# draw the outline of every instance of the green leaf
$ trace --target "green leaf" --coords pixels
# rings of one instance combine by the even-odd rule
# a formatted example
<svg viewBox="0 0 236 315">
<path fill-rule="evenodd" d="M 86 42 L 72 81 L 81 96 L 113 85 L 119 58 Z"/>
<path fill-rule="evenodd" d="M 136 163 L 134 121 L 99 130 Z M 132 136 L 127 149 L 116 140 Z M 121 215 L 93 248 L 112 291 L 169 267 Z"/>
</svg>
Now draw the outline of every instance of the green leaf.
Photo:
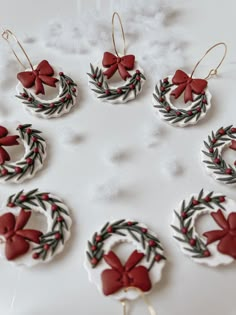
<svg viewBox="0 0 236 315">
<path fill-rule="evenodd" d="M 138 242 L 140 242 L 139 238 L 136 236 L 134 232 L 131 231 L 133 230 L 127 229 L 129 234 L 133 237 L 132 238 Z"/>
<path fill-rule="evenodd" d="M 175 239 L 181 242 L 186 243 L 186 240 L 180 238 L 176 236 L 174 236 Z"/>
<path fill-rule="evenodd" d="M 182 234 L 182 231 L 180 229 L 173 225 L 170 226 L 177 232 L 181 234 Z"/>
</svg>

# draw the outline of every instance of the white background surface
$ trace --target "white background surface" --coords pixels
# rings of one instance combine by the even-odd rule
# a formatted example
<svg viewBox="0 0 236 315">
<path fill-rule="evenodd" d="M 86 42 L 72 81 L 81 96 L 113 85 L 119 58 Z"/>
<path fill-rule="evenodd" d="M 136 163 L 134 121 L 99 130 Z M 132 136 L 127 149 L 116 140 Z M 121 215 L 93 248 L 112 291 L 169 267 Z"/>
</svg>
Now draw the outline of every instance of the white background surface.
<svg viewBox="0 0 236 315">
<path fill-rule="evenodd" d="M 169 260 L 162 280 L 150 296 L 150 300 L 157 310 L 158 315 L 212 315 L 235 315 L 236 264 L 225 267 L 212 269 L 196 264 L 181 254 L 172 239 L 169 226 L 173 209 L 178 202 L 193 192 L 198 192 L 202 187 L 227 194 L 231 198 L 235 198 L 235 189 L 222 186 L 209 177 L 201 166 L 199 151 L 203 140 L 212 129 L 235 123 L 236 108 L 235 101 L 236 58 L 235 25 L 235 2 L 231 0 L 220 1 L 210 0 L 187 1 L 172 1 L 178 12 L 172 19 L 170 28 L 180 27 L 186 44 L 183 48 L 186 59 L 184 70 L 191 71 L 193 65 L 208 47 L 218 41 L 224 41 L 228 43 L 229 53 L 217 79 L 210 80 L 209 88 L 213 96 L 213 107 L 206 118 L 195 127 L 184 129 L 177 129 L 159 121 L 152 108 L 151 95 L 155 82 L 158 78 L 158 69 L 154 67 L 152 73 L 146 73 L 148 80 L 143 92 L 137 100 L 122 107 L 117 107 L 94 100 L 87 86 L 86 73 L 91 60 L 110 47 L 101 47 L 99 52 L 94 51 L 82 56 L 61 54 L 37 44 L 26 46 L 35 62 L 45 59 L 63 67 L 78 82 L 81 96 L 80 103 L 70 114 L 62 118 L 48 121 L 35 118 L 23 111 L 22 106 L 14 97 L 16 80 L 9 82 L 5 92 L 1 92 L 0 109 L 2 120 L 19 120 L 23 123 L 33 122 L 36 127 L 45 131 L 49 146 L 48 164 L 34 179 L 21 185 L 1 185 L 1 199 L 23 188 L 28 189 L 37 187 L 51 191 L 59 195 L 66 201 L 72 212 L 74 221 L 72 239 L 62 255 L 49 264 L 30 269 L 18 269 L 5 262 L 0 261 L 0 315 L 64 315 L 121 314 L 121 306 L 112 300 L 101 296 L 94 285 L 90 284 L 83 266 L 84 250 L 88 238 L 107 220 L 117 218 L 132 217 L 148 225 L 157 232 L 164 246 Z M 68 17 L 80 19 L 80 15 L 94 5 L 94 1 L 41 1 L 22 0 L 18 1 L 1 1 L 1 9 L 0 18 L 1 24 L 13 30 L 20 36 L 40 33 L 47 21 L 57 16 L 62 20 Z M 93 200 L 90 194 L 96 184 L 111 176 L 115 176 L 126 193 L 119 198 L 108 201 Z M 104 160 L 104 151 L 115 143 L 130 148 L 131 154 L 128 160 L 119 166 L 113 167 Z M 143 129 L 156 119 L 162 128 L 162 139 L 156 148 L 148 148 L 143 140 Z M 177 159 L 183 166 L 182 174 L 172 178 L 164 175 L 161 166 L 172 157 Z M 81 144 L 66 146 L 61 139 L 71 126 L 85 136 Z M 147 312 L 141 300 L 132 304 L 130 314 L 141 315 Z M 142 48 L 142 44 L 137 41 L 135 45 L 135 53 L 137 57 L 145 52 Z M 101 8 L 101 14 L 110 23 L 111 11 Z M 210 65 L 199 68 L 199 75 L 204 75 Z M 173 73 L 179 66 L 176 59 L 176 66 L 172 68 Z M 103 1 L 102 6 L 106 5 L 108 1 Z M 130 51 L 133 43 L 129 43 Z"/>
</svg>

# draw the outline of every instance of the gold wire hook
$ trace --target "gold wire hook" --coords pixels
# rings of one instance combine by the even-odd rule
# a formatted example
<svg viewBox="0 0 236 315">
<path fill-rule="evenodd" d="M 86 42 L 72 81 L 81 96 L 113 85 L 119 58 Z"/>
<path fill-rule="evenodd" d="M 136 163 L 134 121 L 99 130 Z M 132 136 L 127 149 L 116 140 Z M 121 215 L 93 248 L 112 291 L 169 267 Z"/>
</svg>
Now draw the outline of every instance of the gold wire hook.
<svg viewBox="0 0 236 315">
<path fill-rule="evenodd" d="M 133 289 L 131 290 L 136 290 L 140 293 L 143 300 L 146 305 L 150 315 L 157 315 L 157 314 L 153 307 L 146 296 L 143 292 L 143 291 L 137 288 L 133 287 L 129 287 L 124 290 L 126 293 L 127 291 Z M 126 311 L 127 307 L 126 308 L 127 304 L 125 299 L 124 299 L 120 301 L 122 305 L 123 309 L 123 315 L 127 315 L 127 309 Z"/>
<path fill-rule="evenodd" d="M 119 21 L 122 34 L 124 47 L 123 54 L 124 55 L 125 55 L 126 49 L 126 45 L 124 29 L 122 23 L 120 15 L 116 12 L 114 12 L 112 18 L 112 37 L 113 45 L 116 55 L 119 57 L 116 46 L 115 37 L 115 35 L 114 24 L 115 19 L 116 15 Z"/>
<path fill-rule="evenodd" d="M 123 315 L 127 315 L 126 310 L 126 304 L 125 300 L 121 300 L 122 307 L 123 311 Z"/>
<path fill-rule="evenodd" d="M 16 52 L 13 48 L 10 41 L 10 37 L 12 37 L 20 48 L 27 60 L 32 70 L 34 70 L 33 67 L 32 63 L 31 63 L 30 59 L 22 45 L 12 31 L 8 30 L 8 29 L 6 30 L 2 28 L 3 32 L 2 33 L 2 38 L 7 41 L 7 42 L 11 49 L 17 60 L 24 69 L 28 69 L 27 68 L 22 62 L 18 56 Z"/>
<path fill-rule="evenodd" d="M 217 75 L 219 67 L 221 66 L 227 54 L 227 47 L 226 43 L 222 42 L 219 42 L 209 48 L 203 56 L 196 64 L 191 74 L 191 78 L 192 77 L 195 71 L 204 58 L 212 51 L 215 47 L 223 45 L 225 50 L 224 53 L 224 54 L 220 62 L 215 69 L 211 69 L 209 73 L 205 78 L 205 80 L 209 79 L 212 76 Z"/>
</svg>

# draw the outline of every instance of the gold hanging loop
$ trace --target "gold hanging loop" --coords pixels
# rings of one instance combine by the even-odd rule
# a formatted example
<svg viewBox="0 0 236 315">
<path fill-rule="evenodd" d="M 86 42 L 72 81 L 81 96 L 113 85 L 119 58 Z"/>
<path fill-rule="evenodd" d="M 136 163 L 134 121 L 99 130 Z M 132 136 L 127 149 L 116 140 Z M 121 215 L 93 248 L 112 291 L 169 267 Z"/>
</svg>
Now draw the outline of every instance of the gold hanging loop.
<svg viewBox="0 0 236 315">
<path fill-rule="evenodd" d="M 222 58 L 220 62 L 215 69 L 211 69 L 209 72 L 209 73 L 204 79 L 206 80 L 215 75 L 217 75 L 219 67 L 221 66 L 227 54 L 227 47 L 226 43 L 222 42 L 218 42 L 220 43 L 217 43 L 208 49 L 201 59 L 197 62 L 191 74 L 191 78 L 192 77 L 197 68 L 204 58 L 214 49 L 218 46 L 224 46 L 224 53 Z"/>
<path fill-rule="evenodd" d="M 127 315 L 126 308 L 126 301 L 125 300 L 121 300 L 122 307 L 123 313 L 123 315 Z"/>
<path fill-rule="evenodd" d="M 119 21 L 120 26 L 123 39 L 123 43 L 124 47 L 123 51 L 123 55 L 125 55 L 126 51 L 126 43 L 124 30 L 121 19 L 120 15 L 116 12 L 114 12 L 112 18 L 112 37 L 113 45 L 116 55 L 119 57 L 116 45 L 115 38 L 115 29 L 114 27 L 115 17 L 117 17 Z"/>
<path fill-rule="evenodd" d="M 11 49 L 14 55 L 21 66 L 25 69 L 29 68 L 27 67 L 26 67 L 18 56 L 16 52 L 12 46 L 10 39 L 11 38 L 13 38 L 17 44 L 20 48 L 27 60 L 32 70 L 34 70 L 33 67 L 32 63 L 31 63 L 30 59 L 22 45 L 12 31 L 8 30 L 9 29 L 5 30 L 2 27 L 3 32 L 2 33 L 2 38 L 7 41 L 7 42 Z"/>
<path fill-rule="evenodd" d="M 133 287 L 128 287 L 130 288 L 126 288 L 125 291 L 126 293 L 129 290 L 136 290 L 140 293 L 143 300 L 147 307 L 148 311 L 150 315 L 157 315 L 157 314 L 153 307 L 146 296 L 140 289 Z M 127 304 L 125 299 L 124 299 L 120 301 L 122 305 L 123 311 L 123 315 L 127 315 Z"/>
</svg>

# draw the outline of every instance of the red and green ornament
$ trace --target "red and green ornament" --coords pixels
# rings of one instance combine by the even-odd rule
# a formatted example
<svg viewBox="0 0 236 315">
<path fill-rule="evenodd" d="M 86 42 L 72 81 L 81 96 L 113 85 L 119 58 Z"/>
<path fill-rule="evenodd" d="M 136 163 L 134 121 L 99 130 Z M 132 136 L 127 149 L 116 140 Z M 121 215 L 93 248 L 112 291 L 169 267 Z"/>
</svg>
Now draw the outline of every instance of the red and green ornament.
<svg viewBox="0 0 236 315">
<path fill-rule="evenodd" d="M 236 161 L 235 163 L 236 157 L 236 128 L 232 125 L 225 127 L 221 127 L 215 132 L 212 131 L 211 133 L 204 142 L 204 146 L 202 152 L 202 162 L 208 174 L 212 176 L 213 178 L 221 183 L 229 185 L 236 185 Z M 230 163 L 226 162 L 222 155 L 225 150 L 231 150 L 235 152 L 235 159 Z"/>
<path fill-rule="evenodd" d="M 43 60 L 38 65 L 17 74 L 17 78 L 19 82 L 16 89 L 17 93 L 16 97 L 21 100 L 26 110 L 32 114 L 46 119 L 59 117 L 69 112 L 75 104 L 77 100 L 77 84 L 73 80 L 73 79 L 58 69 L 52 67 L 47 60 Z M 48 97 L 48 99 L 40 98 L 40 94 L 47 96 L 50 90 L 45 88 L 48 86 L 58 90 L 57 96 L 52 98 Z"/>
<path fill-rule="evenodd" d="M 27 124 L 15 126 L 15 123 L 9 123 L 8 121 L 7 125 L 12 128 L 12 133 L 4 126 L 0 126 L 0 182 L 5 183 L 12 182 L 19 183 L 34 176 L 43 166 L 46 155 L 46 143 L 39 130 L 33 128 L 31 124 Z M 8 148 L 10 146 L 18 146 L 23 144 L 25 152 L 23 156 L 18 160 L 14 160 L 14 154 L 9 155 Z"/>
<path fill-rule="evenodd" d="M 208 89 L 208 84 L 207 80 L 199 78 L 195 78 L 191 75 L 189 75 L 182 70 L 177 70 L 174 75 L 167 76 L 166 78 L 160 80 L 156 85 L 153 94 L 153 106 L 158 112 L 161 119 L 174 126 L 183 127 L 196 124 L 200 120 L 204 118 L 211 106 L 211 99 L 212 97 Z M 175 106 L 176 99 L 184 106 Z"/>
<path fill-rule="evenodd" d="M 236 202 L 222 194 L 218 194 L 213 192 L 207 192 L 202 189 L 199 194 L 194 194 L 187 199 L 182 201 L 178 207 L 174 210 L 172 225 L 171 224 L 174 239 L 178 244 L 182 252 L 186 255 L 191 257 L 194 262 L 198 263 L 205 264 L 211 267 L 215 267 L 219 265 L 224 265 L 232 263 L 236 258 Z M 202 233 L 197 232 L 196 223 L 200 216 L 208 216 L 209 220 L 209 223 L 213 221 L 217 226 L 216 228 L 207 230 Z"/>
<path fill-rule="evenodd" d="M 88 241 L 85 263 L 85 267 L 88 272 L 90 280 L 95 283 L 101 293 L 106 296 L 110 296 L 117 300 L 121 300 L 125 299 L 132 300 L 137 298 L 142 294 L 148 294 L 153 288 L 156 283 L 160 280 L 163 268 L 165 264 L 166 260 L 162 246 L 158 237 L 143 224 L 136 221 L 123 219 L 113 222 L 107 222 L 99 231 L 94 233 L 92 239 Z M 115 245 L 129 243 L 133 244 L 134 248 L 123 262 L 115 250 Z"/>
<path fill-rule="evenodd" d="M 60 253 L 63 249 L 70 236 L 71 220 L 68 208 L 59 197 L 53 195 L 47 192 L 41 192 L 36 189 L 27 192 L 21 191 L 17 194 L 11 195 L 5 203 L 3 209 L 5 209 L 0 216 L 0 254 L 3 259 L 7 260 L 19 265 L 32 266 L 41 262 L 48 262 L 52 260 L 54 256 Z M 38 216 L 33 216 L 33 212 L 45 217 L 45 225 L 41 230 L 33 229 Z"/>
</svg>

